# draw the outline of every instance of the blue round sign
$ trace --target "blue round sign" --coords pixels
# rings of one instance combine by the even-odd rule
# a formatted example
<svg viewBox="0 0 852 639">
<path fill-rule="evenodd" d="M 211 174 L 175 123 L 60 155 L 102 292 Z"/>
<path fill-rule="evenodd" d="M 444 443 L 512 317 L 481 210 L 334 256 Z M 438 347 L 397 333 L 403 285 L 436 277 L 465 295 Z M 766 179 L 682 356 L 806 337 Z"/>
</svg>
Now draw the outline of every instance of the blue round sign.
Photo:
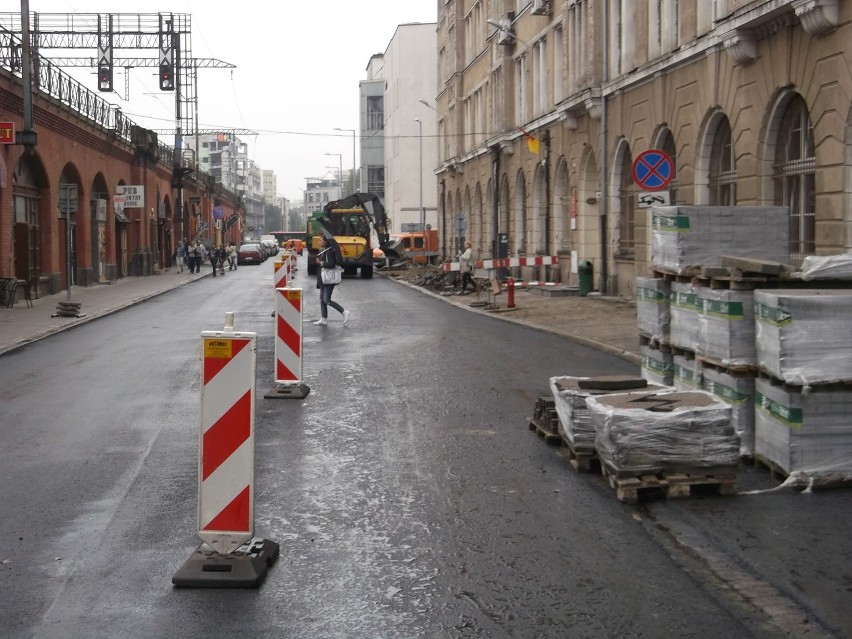
<svg viewBox="0 0 852 639">
<path fill-rule="evenodd" d="M 632 171 L 634 183 L 643 189 L 649 191 L 661 190 L 667 187 L 673 179 L 675 172 L 674 163 L 671 157 L 663 151 L 655 149 L 642 152 L 634 161 Z"/>
</svg>

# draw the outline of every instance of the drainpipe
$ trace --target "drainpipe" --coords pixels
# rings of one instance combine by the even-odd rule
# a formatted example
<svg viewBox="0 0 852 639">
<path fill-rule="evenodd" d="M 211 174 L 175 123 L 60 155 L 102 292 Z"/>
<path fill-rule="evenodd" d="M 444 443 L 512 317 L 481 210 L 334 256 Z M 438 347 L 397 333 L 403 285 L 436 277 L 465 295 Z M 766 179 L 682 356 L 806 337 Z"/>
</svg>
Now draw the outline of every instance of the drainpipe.
<svg viewBox="0 0 852 639">
<path fill-rule="evenodd" d="M 494 188 L 492 203 L 493 228 L 492 235 L 492 259 L 497 258 L 499 253 L 498 247 L 499 237 L 499 213 L 500 191 L 499 179 L 500 165 L 500 152 L 499 145 L 491 146 L 492 166 L 492 181 Z"/>
<path fill-rule="evenodd" d="M 442 251 L 441 260 L 442 262 L 447 260 L 447 247 L 446 224 L 446 186 L 445 179 L 441 179 L 440 183 L 441 185 L 441 237 Z"/>
<path fill-rule="evenodd" d="M 551 243 L 551 221 L 552 217 L 551 206 L 550 162 L 551 142 L 550 130 L 549 129 L 544 132 L 543 138 L 545 149 L 545 156 L 543 162 L 545 185 L 545 255 L 550 255 Z M 544 267 L 545 274 L 544 281 L 551 281 L 550 273 L 553 269 L 549 266 Z"/>
<path fill-rule="evenodd" d="M 608 3 L 605 1 L 601 3 L 602 17 L 601 23 L 602 55 L 601 88 L 601 159 L 599 215 L 601 251 L 600 276 L 599 289 L 605 296 L 608 292 L 608 257 L 607 202 L 608 198 L 607 187 L 607 149 L 608 145 L 607 134 L 607 102 L 605 92 L 605 87 L 608 75 Z"/>
</svg>

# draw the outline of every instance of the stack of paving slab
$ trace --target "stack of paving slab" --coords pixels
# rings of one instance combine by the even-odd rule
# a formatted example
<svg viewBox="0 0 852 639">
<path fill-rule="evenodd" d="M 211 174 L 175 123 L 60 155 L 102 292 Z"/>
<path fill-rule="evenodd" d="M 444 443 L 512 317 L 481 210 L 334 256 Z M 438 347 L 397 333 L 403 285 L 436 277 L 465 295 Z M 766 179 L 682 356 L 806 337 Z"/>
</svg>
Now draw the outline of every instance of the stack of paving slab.
<svg viewBox="0 0 852 639">
<path fill-rule="evenodd" d="M 757 359 L 760 370 L 771 377 L 758 379 L 756 385 L 755 454 L 787 473 L 824 474 L 852 472 L 852 379 L 852 289 L 780 289 L 755 291 Z"/>
<path fill-rule="evenodd" d="M 731 407 L 731 424 L 740 439 L 740 456 L 746 458 L 753 458 L 755 453 L 755 375 L 750 373 L 744 374 L 709 366 L 700 368 L 700 387 Z"/>
<path fill-rule="evenodd" d="M 620 475 L 636 475 L 660 473 L 695 473 L 724 471 L 735 474 L 739 459 L 739 437 L 731 426 L 730 407 L 705 391 L 671 391 L 622 393 L 587 397 L 586 404 L 596 431 L 595 447 L 599 458 L 608 470 Z"/>
<path fill-rule="evenodd" d="M 721 266 L 721 255 L 755 257 L 782 262 L 788 261 L 789 241 L 789 213 L 787 207 L 669 206 L 652 208 L 652 263 L 653 267 L 679 274 L 689 274 L 692 269 L 699 267 Z"/>
<path fill-rule="evenodd" d="M 652 344 L 669 344 L 671 314 L 670 309 L 670 282 L 661 278 L 649 277 L 636 277 L 635 286 L 637 305 L 637 323 L 640 336 L 647 338 Z"/>
<path fill-rule="evenodd" d="M 661 318 L 653 340 L 643 344 L 642 378 L 665 381 L 684 391 L 701 387 L 731 408 L 731 423 L 740 438 L 740 456 L 754 457 L 786 473 L 814 478 L 852 477 L 852 289 L 852 271 L 852 254 L 805 257 L 798 271 L 790 273 L 785 265 L 788 258 L 788 213 L 785 208 L 659 207 L 653 210 L 652 265 L 660 280 L 670 278 L 669 335 L 665 335 Z M 665 311 L 636 295 L 640 335 L 647 335 L 656 318 L 665 317 Z M 642 279 L 637 286 L 653 290 L 664 287 Z M 811 285 L 813 289 L 791 288 Z"/>
<path fill-rule="evenodd" d="M 754 301 L 755 292 L 751 290 L 731 290 L 700 287 L 698 292 L 697 337 L 695 347 L 697 355 L 719 362 L 723 367 L 752 366 L 756 363 L 756 355 Z"/>
<path fill-rule="evenodd" d="M 584 455 L 596 455 L 595 446 L 596 432 L 586 405 L 587 397 L 626 392 L 628 390 L 647 392 L 665 390 L 671 388 L 663 385 L 650 384 L 643 378 L 619 376 L 586 377 L 558 376 L 550 378 L 550 387 L 552 392 L 559 421 L 558 429 L 563 440 L 573 453 Z"/>
</svg>

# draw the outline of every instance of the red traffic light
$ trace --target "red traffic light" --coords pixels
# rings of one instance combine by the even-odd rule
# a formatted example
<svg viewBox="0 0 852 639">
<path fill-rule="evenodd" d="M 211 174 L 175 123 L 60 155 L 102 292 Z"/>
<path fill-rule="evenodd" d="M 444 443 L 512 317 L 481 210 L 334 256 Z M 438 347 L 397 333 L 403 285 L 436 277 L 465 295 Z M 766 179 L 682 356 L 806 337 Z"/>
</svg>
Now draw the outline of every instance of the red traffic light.
<svg viewBox="0 0 852 639">
<path fill-rule="evenodd" d="M 161 90 L 174 90 L 174 70 L 172 65 L 168 64 L 160 64 L 159 85 Z"/>
<path fill-rule="evenodd" d="M 113 91 L 113 70 L 111 66 L 100 66 L 98 69 L 98 90 L 102 92 L 108 92 Z"/>
</svg>

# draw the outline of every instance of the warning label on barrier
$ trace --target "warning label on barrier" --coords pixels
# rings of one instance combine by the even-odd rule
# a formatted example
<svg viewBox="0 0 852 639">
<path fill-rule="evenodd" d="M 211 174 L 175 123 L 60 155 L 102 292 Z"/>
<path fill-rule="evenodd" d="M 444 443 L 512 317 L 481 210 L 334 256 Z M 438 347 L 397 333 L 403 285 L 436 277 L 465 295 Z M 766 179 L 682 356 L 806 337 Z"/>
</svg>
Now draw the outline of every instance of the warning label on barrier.
<svg viewBox="0 0 852 639">
<path fill-rule="evenodd" d="M 222 358 L 229 359 L 233 357 L 233 351 L 232 347 L 233 341 L 229 339 L 204 339 L 204 358 Z"/>
</svg>

